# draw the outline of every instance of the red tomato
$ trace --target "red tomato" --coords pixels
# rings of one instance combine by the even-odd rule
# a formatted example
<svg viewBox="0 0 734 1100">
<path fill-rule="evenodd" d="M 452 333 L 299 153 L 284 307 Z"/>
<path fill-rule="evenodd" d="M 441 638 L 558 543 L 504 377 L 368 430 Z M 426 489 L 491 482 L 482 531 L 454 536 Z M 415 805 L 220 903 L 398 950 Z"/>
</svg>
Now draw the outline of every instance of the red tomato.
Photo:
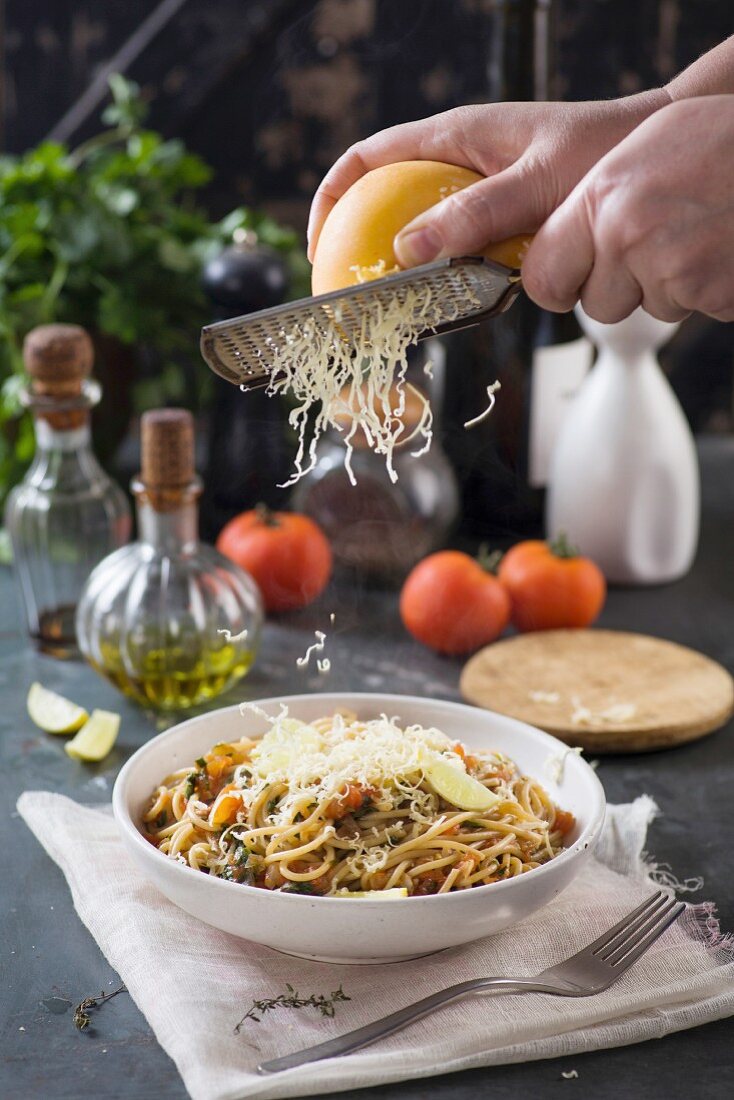
<svg viewBox="0 0 734 1100">
<path fill-rule="evenodd" d="M 307 516 L 295 513 L 273 512 L 259 505 L 255 510 L 242 513 L 225 525 L 217 540 L 217 549 L 247 571 L 258 584 L 267 610 L 278 612 L 302 607 L 313 601 L 327 585 L 332 571 L 332 552 L 328 541 L 316 523 Z"/>
<path fill-rule="evenodd" d="M 407 577 L 401 593 L 400 610 L 404 625 L 415 638 L 431 648 L 447 654 L 463 654 L 472 652 L 497 638 L 509 623 L 510 601 L 505 590 L 492 573 L 484 569 L 477 560 L 462 552 L 449 550 L 430 555 L 418 564 Z"/>
<path fill-rule="evenodd" d="M 549 629 L 586 627 L 594 622 L 604 605 L 606 594 L 606 580 L 596 564 L 589 559 L 581 556 L 569 546 L 564 536 L 560 536 L 553 544 L 536 540 L 518 543 L 505 554 L 499 566 L 498 577 L 509 593 L 512 604 L 512 621 L 520 632 Z"/>
</svg>

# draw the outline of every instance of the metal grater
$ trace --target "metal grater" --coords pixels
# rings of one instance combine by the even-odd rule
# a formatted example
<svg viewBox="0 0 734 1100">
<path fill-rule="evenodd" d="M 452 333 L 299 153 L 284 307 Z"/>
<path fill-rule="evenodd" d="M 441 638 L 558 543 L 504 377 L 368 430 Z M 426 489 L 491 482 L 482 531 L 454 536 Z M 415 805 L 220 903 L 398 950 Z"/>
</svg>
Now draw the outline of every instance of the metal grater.
<svg viewBox="0 0 734 1100">
<path fill-rule="evenodd" d="M 214 372 L 232 383 L 252 388 L 268 384 L 272 368 L 272 360 L 268 349 L 278 349 L 286 335 L 307 322 L 323 318 L 325 327 L 333 322 L 336 313 L 345 339 L 351 340 L 360 329 L 363 313 L 377 297 L 384 296 L 383 301 L 409 289 L 429 285 L 434 297 L 442 306 L 445 319 L 435 327 L 420 334 L 420 338 L 473 326 L 508 309 L 520 290 L 520 272 L 480 257 L 462 257 L 437 261 L 352 287 L 305 299 L 206 326 L 202 331 L 200 348 L 203 358 Z M 456 302 L 466 298 L 467 290 L 474 295 L 479 305 L 457 315 Z"/>
</svg>

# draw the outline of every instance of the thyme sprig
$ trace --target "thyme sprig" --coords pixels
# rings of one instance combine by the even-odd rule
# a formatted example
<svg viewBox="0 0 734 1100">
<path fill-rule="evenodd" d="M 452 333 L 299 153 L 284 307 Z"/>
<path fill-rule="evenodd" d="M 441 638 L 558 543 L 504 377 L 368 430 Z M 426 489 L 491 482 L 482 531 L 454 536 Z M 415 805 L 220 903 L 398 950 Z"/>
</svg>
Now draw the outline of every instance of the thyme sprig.
<svg viewBox="0 0 734 1100">
<path fill-rule="evenodd" d="M 105 1002 L 110 1000 L 119 994 L 127 991 L 126 986 L 122 983 L 118 988 L 108 993 L 103 992 L 97 997 L 87 997 L 74 1007 L 73 1022 L 75 1027 L 80 1030 L 84 1030 L 89 1027 L 91 1020 L 88 1010 L 97 1008 Z"/>
<path fill-rule="evenodd" d="M 330 1018 L 335 1017 L 335 1005 L 339 1002 L 344 1002 L 352 999 L 344 993 L 341 985 L 329 995 L 312 993 L 306 997 L 301 997 L 291 984 L 286 984 L 287 993 L 282 993 L 275 997 L 257 1000 L 253 999 L 252 1006 L 235 1027 L 233 1033 L 238 1034 L 246 1021 L 261 1022 L 262 1015 L 271 1010 L 281 1007 L 295 1008 L 312 1007 L 318 1009 L 322 1016 Z"/>
</svg>

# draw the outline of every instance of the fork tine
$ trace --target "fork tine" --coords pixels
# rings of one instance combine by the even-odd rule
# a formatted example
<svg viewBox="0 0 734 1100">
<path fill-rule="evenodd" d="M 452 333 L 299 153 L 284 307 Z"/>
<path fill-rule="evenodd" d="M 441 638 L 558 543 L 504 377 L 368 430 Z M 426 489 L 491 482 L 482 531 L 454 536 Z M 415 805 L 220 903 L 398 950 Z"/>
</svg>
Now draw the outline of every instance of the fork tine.
<svg viewBox="0 0 734 1100">
<path fill-rule="evenodd" d="M 624 927 L 613 936 L 609 936 L 606 943 L 600 948 L 595 950 L 591 953 L 605 960 L 614 950 L 628 941 L 635 932 L 643 925 L 647 927 L 648 923 L 669 900 L 669 896 L 660 891 L 656 896 L 650 898 L 648 906 L 638 915 L 630 914 Z"/>
<path fill-rule="evenodd" d="M 607 965 L 626 969 L 634 963 L 684 911 L 686 905 L 671 898 L 666 906 L 657 911 L 656 915 L 623 944 L 622 944 L 605 959 Z"/>
<path fill-rule="evenodd" d="M 625 930 L 637 917 L 645 912 L 650 906 L 658 901 L 663 895 L 662 891 L 658 891 L 649 897 L 639 906 L 631 912 L 627 914 L 615 925 L 604 932 L 599 938 L 583 948 L 583 954 L 595 954 L 606 945 L 619 933 Z"/>
</svg>

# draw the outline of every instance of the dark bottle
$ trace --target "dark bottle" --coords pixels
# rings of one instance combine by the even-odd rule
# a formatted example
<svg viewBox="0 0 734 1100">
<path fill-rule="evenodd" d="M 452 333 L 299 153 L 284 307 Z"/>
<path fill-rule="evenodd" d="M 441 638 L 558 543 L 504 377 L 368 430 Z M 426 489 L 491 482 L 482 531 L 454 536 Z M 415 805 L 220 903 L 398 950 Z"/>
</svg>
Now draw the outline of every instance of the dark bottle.
<svg viewBox="0 0 734 1100">
<path fill-rule="evenodd" d="M 452 337 L 448 348 L 449 372 L 461 380 L 448 390 L 445 420 L 449 432 L 446 445 L 459 472 L 463 488 L 464 531 L 469 534 L 502 541 L 542 533 L 545 489 L 532 478 L 530 444 L 531 424 L 538 424 L 539 411 L 531 408 L 539 353 L 545 348 L 575 340 L 582 335 L 573 315 L 556 315 L 544 312 L 522 294 L 510 310 L 470 333 Z M 493 101 L 545 100 L 554 96 L 555 4 L 550 0 L 501 0 L 492 5 L 488 16 L 487 58 L 488 96 Z M 501 385 L 494 414 L 472 431 L 463 431 L 463 424 L 486 406 L 486 387 L 497 379 Z"/>
<path fill-rule="evenodd" d="M 229 383 L 215 376 L 210 426 L 205 490 L 201 505 L 201 528 L 205 539 L 214 540 L 225 523 L 236 514 L 261 502 L 277 509 L 285 505 L 288 492 L 277 487 L 290 475 L 292 456 L 287 439 L 287 412 L 280 398 L 269 397 L 264 389 L 243 394 Z M 288 273 L 285 261 L 277 251 L 259 243 L 255 232 L 240 230 L 235 233 L 234 244 L 208 263 L 203 272 L 203 286 L 213 305 L 213 320 L 222 320 L 278 305 L 284 300 L 288 286 Z"/>
</svg>

